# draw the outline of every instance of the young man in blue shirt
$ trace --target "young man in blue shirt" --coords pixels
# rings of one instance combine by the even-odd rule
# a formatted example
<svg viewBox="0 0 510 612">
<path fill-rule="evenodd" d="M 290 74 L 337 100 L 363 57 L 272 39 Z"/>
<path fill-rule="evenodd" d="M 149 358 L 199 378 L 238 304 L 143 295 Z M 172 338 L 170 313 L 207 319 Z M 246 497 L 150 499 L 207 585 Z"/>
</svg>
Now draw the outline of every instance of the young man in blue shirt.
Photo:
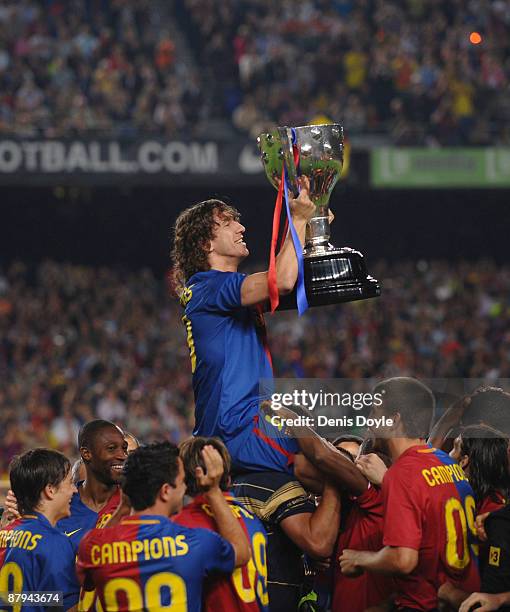
<svg viewBox="0 0 510 612">
<path fill-rule="evenodd" d="M 11 487 L 16 497 L 21 517 L 0 531 L 0 593 L 10 592 L 15 598 L 18 594 L 32 592 L 31 598 L 22 606 L 13 601 L 12 609 L 26 612 L 40 610 L 41 600 L 34 599 L 50 592 L 61 592 L 64 600 L 46 599 L 47 607 L 63 605 L 65 610 L 75 610 L 79 594 L 79 586 L 75 572 L 75 555 L 71 541 L 56 528 L 56 522 L 70 515 L 71 500 L 76 491 L 72 478 L 70 461 L 63 455 L 55 450 L 39 448 L 27 452 L 13 460 L 10 471 Z"/>
</svg>

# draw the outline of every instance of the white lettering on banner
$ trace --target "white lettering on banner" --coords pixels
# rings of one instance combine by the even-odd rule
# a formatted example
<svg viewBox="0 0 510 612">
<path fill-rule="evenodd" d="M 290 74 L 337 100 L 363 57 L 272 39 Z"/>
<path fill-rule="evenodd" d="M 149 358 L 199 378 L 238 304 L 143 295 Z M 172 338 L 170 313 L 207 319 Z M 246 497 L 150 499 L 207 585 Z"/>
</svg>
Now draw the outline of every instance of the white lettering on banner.
<svg viewBox="0 0 510 612">
<path fill-rule="evenodd" d="M 72 173 L 77 171 L 99 173 L 116 173 L 123 174 L 143 172 L 148 173 L 166 172 L 175 174 L 194 173 L 215 173 L 219 165 L 218 146 L 215 142 L 203 143 L 187 143 L 175 141 L 164 144 L 157 141 L 146 141 L 139 144 L 135 159 L 123 159 L 124 150 L 121 142 L 113 141 L 104 144 L 98 141 L 74 141 L 70 143 L 59 141 L 34 141 L 18 142 L 10 140 L 0 141 L 0 173 L 32 172 L 53 173 L 59 172 Z"/>
<path fill-rule="evenodd" d="M 212 173 L 217 171 L 219 166 L 218 151 L 217 143 L 211 142 L 213 143 L 207 143 L 203 145 L 196 143 L 192 143 L 190 147 L 191 157 L 191 170 L 195 172 L 204 172 Z"/>
<path fill-rule="evenodd" d="M 30 171 L 37 171 L 38 167 L 37 153 L 38 153 L 40 146 L 40 142 L 23 142 L 22 147 L 24 152 L 26 169 Z"/>
<path fill-rule="evenodd" d="M 260 156 L 254 152 L 251 145 L 246 145 L 243 149 L 240 155 L 239 160 L 239 167 L 242 172 L 246 174 L 255 174 L 263 172 L 263 165 L 261 161 Z"/>
<path fill-rule="evenodd" d="M 138 166 L 137 162 L 131 161 L 127 161 L 122 159 L 121 150 L 120 146 L 118 142 L 109 142 L 109 157 L 111 165 L 111 170 L 114 172 L 125 173 L 134 172 L 138 172 Z"/>
<path fill-rule="evenodd" d="M 101 158 L 101 148 L 99 142 L 91 142 L 89 145 L 90 161 L 90 165 L 91 169 L 95 172 L 106 172 L 110 171 L 109 163 Z"/>
<path fill-rule="evenodd" d="M 178 173 L 182 173 L 186 171 L 189 165 L 188 152 L 188 148 L 186 144 L 179 142 L 172 142 L 165 146 L 163 153 L 163 161 L 165 169 L 171 172 Z"/>
<path fill-rule="evenodd" d="M 140 167 L 144 172 L 151 173 L 156 173 L 162 171 L 162 164 L 161 155 L 162 147 L 160 143 L 156 141 L 146 141 L 140 147 L 138 153 L 138 158 Z"/>
<path fill-rule="evenodd" d="M 59 172 L 63 171 L 65 164 L 65 147 L 63 143 L 58 141 L 50 141 L 42 144 L 41 164 L 41 170 L 44 172 Z"/>
<path fill-rule="evenodd" d="M 141 170 L 151 173 L 156 173 L 165 170 L 171 173 L 179 174 L 187 172 L 208 173 L 215 173 L 218 168 L 218 149 L 216 143 L 186 143 L 175 141 L 164 145 L 156 141 L 147 141 L 140 146 L 138 153 L 139 166 Z"/>
<path fill-rule="evenodd" d="M 22 151 L 20 145 L 13 141 L 8 140 L 0 142 L 0 172 L 12 173 L 18 171 L 22 165 L 23 157 Z"/>
<path fill-rule="evenodd" d="M 67 154 L 66 167 L 65 169 L 69 172 L 79 169 L 83 171 L 89 171 L 89 166 L 86 147 L 83 142 L 76 141 L 72 143 Z"/>
</svg>

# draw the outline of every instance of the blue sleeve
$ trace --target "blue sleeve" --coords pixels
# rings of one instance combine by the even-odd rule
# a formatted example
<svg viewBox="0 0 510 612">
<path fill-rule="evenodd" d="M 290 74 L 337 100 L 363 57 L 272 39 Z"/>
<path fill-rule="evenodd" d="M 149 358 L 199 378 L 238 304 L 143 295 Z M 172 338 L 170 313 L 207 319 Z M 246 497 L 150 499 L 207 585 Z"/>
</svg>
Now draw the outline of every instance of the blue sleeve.
<svg viewBox="0 0 510 612">
<path fill-rule="evenodd" d="M 241 286 L 246 277 L 245 274 L 234 272 L 219 272 L 213 276 L 207 284 L 205 299 L 206 308 L 215 312 L 228 312 L 242 307 L 241 300 Z"/>
<path fill-rule="evenodd" d="M 200 529 L 201 533 L 200 542 L 204 560 L 204 569 L 207 574 L 211 572 L 216 571 L 227 573 L 231 573 L 235 568 L 235 553 L 231 544 L 215 532 L 205 529 Z"/>
<path fill-rule="evenodd" d="M 74 551 L 71 542 L 65 537 L 56 542 L 50 554 L 46 556 L 44 566 L 42 581 L 40 590 L 44 591 L 59 591 L 63 592 L 64 600 L 64 610 L 67 610 L 78 603 L 80 588 L 76 574 L 75 559 Z"/>
</svg>

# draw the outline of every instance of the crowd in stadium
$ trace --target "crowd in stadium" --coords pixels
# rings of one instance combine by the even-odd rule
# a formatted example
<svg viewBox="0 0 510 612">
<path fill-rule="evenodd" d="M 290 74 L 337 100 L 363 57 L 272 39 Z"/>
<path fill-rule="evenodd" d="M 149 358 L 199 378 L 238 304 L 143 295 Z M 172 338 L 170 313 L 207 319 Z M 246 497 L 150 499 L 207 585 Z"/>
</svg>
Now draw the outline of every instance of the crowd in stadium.
<svg viewBox="0 0 510 612">
<path fill-rule="evenodd" d="M 126 0 L 109 2 L 5 1 L 0 6 L 0 33 L 3 44 L 0 53 L 0 131 L 28 136 L 43 135 L 53 137 L 87 133 L 110 133 L 130 137 L 150 132 L 167 137 L 188 134 L 219 119 L 243 133 L 256 136 L 270 125 L 301 125 L 311 122 L 342 122 L 348 134 L 380 133 L 400 145 L 504 144 L 510 142 L 509 65 L 510 4 L 508 0 L 461 2 L 392 1 L 304 0 L 296 2 L 181 0 L 174 5 L 174 16 L 161 10 L 161 3 Z M 195 55 L 195 67 L 184 66 L 180 51 L 169 32 L 171 23 L 177 24 Z M 468 34 L 479 31 L 483 42 L 472 45 Z"/>
<path fill-rule="evenodd" d="M 0 523 L 0 583 L 5 590 L 0 599 L 25 595 L 30 605 L 55 596 L 66 610 L 147 611 L 178 606 L 189 611 L 311 612 L 405 612 L 470 611 L 473 605 L 487 603 L 485 610 L 505 609 L 510 602 L 509 457 L 510 393 L 493 385 L 508 375 L 510 337 L 508 333 L 510 269 L 485 261 L 451 264 L 424 261 L 371 266 L 385 289 L 382 298 L 312 310 L 301 319 L 293 312 L 271 316 L 272 365 L 262 313 L 274 288 L 281 297 L 290 293 L 299 279 L 296 251 L 289 231 L 276 257 L 274 282 L 268 272 L 238 273 L 238 267 L 249 254 L 237 209 L 212 198 L 181 211 L 173 227 L 172 272 L 163 283 L 147 270 L 137 272 L 46 262 L 33 266 L 13 261 L 0 275 L 2 461 L 10 479 Z M 362 438 L 353 434 L 352 423 L 345 423 L 340 437 L 329 439 L 303 404 L 273 406 L 267 382 L 273 375 L 372 379 L 367 401 L 370 420 Z M 417 378 L 480 378 L 476 389 L 441 406 L 430 388 Z M 308 222 L 317 213 L 303 177 L 299 194 L 288 202 L 296 237 L 303 246 Z"/>
<path fill-rule="evenodd" d="M 193 47 L 200 50 L 200 59 L 210 70 L 209 84 L 226 103 L 238 128 L 257 136 L 268 122 L 280 125 L 302 125 L 312 121 L 320 123 L 342 122 L 347 128 L 347 133 L 388 132 L 396 145 L 446 145 L 469 144 L 482 145 L 490 142 L 509 142 L 508 130 L 498 134 L 492 130 L 509 118 L 509 52 L 507 44 L 510 25 L 510 6 L 509 2 L 451 2 L 354 0 L 288 2 L 252 1 L 216 3 L 212 0 L 181 0 L 193 22 Z M 469 34 L 477 29 L 484 35 L 483 43 L 477 46 L 470 43 Z M 239 75 L 238 83 L 228 82 L 224 73 Z"/>
<path fill-rule="evenodd" d="M 110 2 L 50 1 L 3 1 L 0 6 L 0 34 L 2 41 L 0 56 L 0 82 L 3 90 L 0 99 L 0 131 L 26 136 L 58 137 L 81 134 L 114 134 L 128 137 L 142 133 L 156 132 L 160 135 L 174 135 L 187 124 L 195 121 L 196 104 L 193 100 L 195 88 L 190 79 L 178 78 L 175 61 L 175 46 L 168 32 L 162 29 L 155 4 L 147 0 L 118 0 Z"/>
<path fill-rule="evenodd" d="M 0 501 L 0 608 L 17 612 L 59 608 L 71 612 L 134 612 L 164 610 L 226 612 L 510 612 L 510 266 L 487 261 L 376 261 L 368 266 L 383 288 L 380 298 L 312 308 L 300 317 L 295 310 L 266 314 L 270 304 L 289 298 L 304 280 L 299 257 L 316 211 L 307 177 L 299 177 L 299 194 L 285 197 L 292 223 L 267 271 L 237 269 L 250 254 L 238 210 L 215 198 L 181 210 L 173 228 L 171 267 L 165 279 L 146 269 L 6 258 L 0 268 L 0 476 L 5 494 Z M 406 146 L 510 144 L 510 0 L 63 0 L 0 0 L 0 136 L 57 138 L 93 134 L 124 138 L 202 136 L 210 126 L 224 137 L 254 137 L 271 125 L 342 122 L 348 134 Z M 307 389 L 306 380 L 344 379 L 365 392 L 347 415 L 365 418 L 363 426 L 342 415 L 343 403 L 333 404 L 335 436 L 306 401 L 275 399 L 275 377 Z M 330 295 L 362 287 L 367 279 L 347 266 L 323 275 Z M 307 277 L 309 297 L 318 286 Z"/>
<path fill-rule="evenodd" d="M 191 431 L 193 420 L 193 398 L 181 305 L 170 295 L 167 283 L 155 278 L 151 271 L 125 272 L 109 268 L 98 269 L 48 262 L 33 267 L 17 262 L 4 269 L 0 277 L 0 371 L 0 421 L 4 439 L 0 452 L 0 472 L 5 473 L 12 455 L 37 445 L 59 447 L 72 457 L 76 455 L 76 435 L 81 425 L 95 415 L 121 424 L 142 439 L 151 439 L 163 429 L 171 440 L 178 441 Z M 370 267 L 385 287 L 380 299 L 312 310 L 299 319 L 293 311 L 266 316 L 275 371 L 279 377 L 336 378 L 364 378 L 411 374 L 433 378 L 463 377 L 493 380 L 510 377 L 509 291 L 510 269 L 488 263 L 400 263 L 391 265 L 382 263 Z"/>
</svg>

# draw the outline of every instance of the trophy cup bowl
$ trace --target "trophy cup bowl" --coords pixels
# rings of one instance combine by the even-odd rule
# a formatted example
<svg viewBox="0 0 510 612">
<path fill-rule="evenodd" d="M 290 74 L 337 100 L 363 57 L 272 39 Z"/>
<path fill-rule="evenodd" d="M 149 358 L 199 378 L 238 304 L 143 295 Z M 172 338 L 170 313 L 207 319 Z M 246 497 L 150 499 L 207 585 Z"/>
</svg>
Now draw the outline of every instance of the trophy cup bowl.
<svg viewBox="0 0 510 612">
<path fill-rule="evenodd" d="M 349 247 L 337 248 L 330 243 L 329 210 L 329 200 L 334 187 L 340 177 L 343 165 L 343 128 L 336 123 L 322 125 L 294 127 L 279 127 L 267 133 L 261 134 L 257 140 L 267 178 L 275 188 L 279 188 L 283 166 L 285 166 L 288 184 L 295 198 L 299 192 L 298 178 L 305 174 L 310 182 L 310 197 L 316 208 L 316 214 L 307 224 L 305 245 L 303 254 L 306 292 L 309 305 L 316 306 L 340 303 L 380 296 L 380 287 L 377 281 L 368 274 L 363 255 L 358 251 Z M 282 300 L 282 309 L 295 307 L 295 294 L 291 300 Z M 299 155 L 297 167 L 293 160 L 296 148 Z"/>
</svg>

